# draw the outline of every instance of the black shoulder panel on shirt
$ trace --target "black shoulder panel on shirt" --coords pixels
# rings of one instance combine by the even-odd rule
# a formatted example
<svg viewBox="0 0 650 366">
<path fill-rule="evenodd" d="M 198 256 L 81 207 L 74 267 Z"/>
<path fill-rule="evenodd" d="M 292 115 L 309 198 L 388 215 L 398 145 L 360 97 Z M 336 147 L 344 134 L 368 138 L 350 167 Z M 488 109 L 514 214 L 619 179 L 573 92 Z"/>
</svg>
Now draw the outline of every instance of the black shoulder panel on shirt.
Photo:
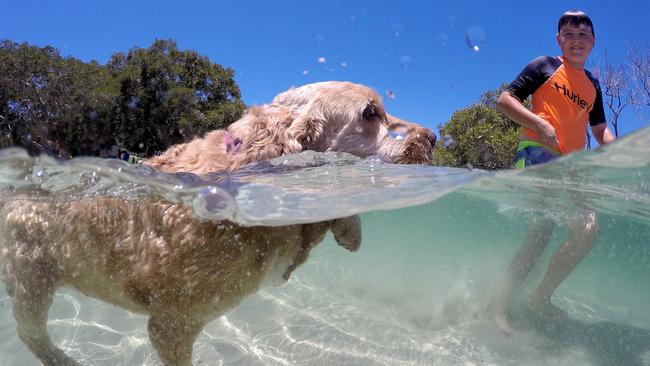
<svg viewBox="0 0 650 366">
<path fill-rule="evenodd" d="M 541 56 L 530 62 L 510 84 L 507 88 L 507 90 L 521 101 L 523 101 L 532 94 L 554 74 L 562 63 L 560 59 L 556 57 L 546 56 Z"/>
<path fill-rule="evenodd" d="M 598 79 L 593 76 L 589 71 L 585 69 L 585 74 L 593 84 L 596 91 L 596 98 L 592 109 L 589 114 L 589 122 L 591 126 L 594 126 L 602 123 L 606 123 L 606 119 L 603 104 L 602 92 L 600 86 Z"/>
</svg>

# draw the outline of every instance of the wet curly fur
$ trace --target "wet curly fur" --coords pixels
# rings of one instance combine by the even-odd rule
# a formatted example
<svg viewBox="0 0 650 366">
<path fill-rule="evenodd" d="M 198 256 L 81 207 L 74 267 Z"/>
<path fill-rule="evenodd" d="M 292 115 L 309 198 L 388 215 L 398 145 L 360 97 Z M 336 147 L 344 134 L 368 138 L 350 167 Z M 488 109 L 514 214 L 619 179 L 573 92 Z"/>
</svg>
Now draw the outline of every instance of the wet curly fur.
<svg viewBox="0 0 650 366">
<path fill-rule="evenodd" d="M 191 365 L 193 342 L 206 323 L 225 313 L 267 281 L 286 280 L 296 268 L 306 260 L 310 251 L 330 230 L 339 244 L 352 251 L 358 250 L 361 239 L 361 226 L 357 216 L 315 223 L 270 227 L 244 227 L 228 221 L 216 222 L 201 220 L 193 216 L 190 208 L 155 197 L 135 201 L 114 197 L 101 197 L 63 202 L 16 196 L 6 199 L 0 211 L 0 253 L 4 282 L 12 301 L 18 336 L 45 365 L 77 365 L 51 342 L 47 330 L 48 312 L 57 286 L 70 286 L 87 295 L 148 316 L 149 339 L 165 365 Z M 249 163 L 306 150 L 348 152 L 362 157 L 379 155 L 398 163 L 426 163 L 430 161 L 435 137 L 429 130 L 386 114 L 379 96 L 368 87 L 346 82 L 323 82 L 292 89 L 277 96 L 271 104 L 252 108 L 226 130 L 217 130 L 183 144 L 176 145 L 144 163 L 166 172 L 190 172 L 196 174 L 235 170 Z M 402 139 L 390 137 L 398 130 Z"/>
</svg>

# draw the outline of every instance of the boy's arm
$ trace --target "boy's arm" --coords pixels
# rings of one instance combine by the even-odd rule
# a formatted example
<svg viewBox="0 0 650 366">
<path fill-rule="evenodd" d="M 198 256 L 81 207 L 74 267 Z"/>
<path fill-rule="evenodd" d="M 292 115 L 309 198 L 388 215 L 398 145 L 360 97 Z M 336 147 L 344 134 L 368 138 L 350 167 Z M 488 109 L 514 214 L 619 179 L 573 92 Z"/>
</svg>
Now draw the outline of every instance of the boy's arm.
<svg viewBox="0 0 650 366">
<path fill-rule="evenodd" d="M 603 145 L 608 144 L 615 140 L 615 136 L 611 132 L 606 123 L 600 123 L 602 124 L 595 125 L 591 127 L 593 137 L 595 138 L 599 145 Z"/>
<path fill-rule="evenodd" d="M 589 112 L 589 118 L 592 134 L 600 146 L 611 143 L 615 138 L 607 126 L 604 109 L 603 107 L 602 92 L 598 80 L 593 78 L 590 73 L 586 75 L 592 80 L 597 91 L 593 109 Z"/>
<path fill-rule="evenodd" d="M 539 142 L 556 149 L 558 148 L 559 142 L 554 127 L 547 121 L 533 113 L 523 105 L 519 99 L 507 91 L 503 91 L 499 97 L 497 103 L 497 108 L 510 119 L 523 126 L 538 132 L 541 140 Z"/>
</svg>

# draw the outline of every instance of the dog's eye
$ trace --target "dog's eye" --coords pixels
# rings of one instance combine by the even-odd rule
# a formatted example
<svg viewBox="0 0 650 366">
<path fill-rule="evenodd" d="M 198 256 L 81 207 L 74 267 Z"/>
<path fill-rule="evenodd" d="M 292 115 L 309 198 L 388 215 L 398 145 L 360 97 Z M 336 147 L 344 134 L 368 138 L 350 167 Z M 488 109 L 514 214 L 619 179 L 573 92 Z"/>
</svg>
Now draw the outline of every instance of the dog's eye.
<svg viewBox="0 0 650 366">
<path fill-rule="evenodd" d="M 379 116 L 379 113 L 377 107 L 373 104 L 368 104 L 365 109 L 363 113 L 363 118 L 369 120 L 373 119 Z"/>
</svg>

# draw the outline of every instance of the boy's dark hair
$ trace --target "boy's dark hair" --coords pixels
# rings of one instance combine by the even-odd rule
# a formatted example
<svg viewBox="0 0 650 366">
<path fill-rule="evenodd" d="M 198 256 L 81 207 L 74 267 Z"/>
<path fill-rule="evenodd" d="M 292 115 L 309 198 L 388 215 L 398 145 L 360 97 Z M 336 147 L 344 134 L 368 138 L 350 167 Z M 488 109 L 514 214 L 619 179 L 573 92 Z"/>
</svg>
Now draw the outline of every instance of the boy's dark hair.
<svg viewBox="0 0 650 366">
<path fill-rule="evenodd" d="M 582 24 L 591 27 L 592 35 L 595 36 L 595 33 L 592 21 L 588 15 L 582 11 L 578 10 L 569 10 L 562 15 L 559 19 L 558 24 L 558 34 L 560 31 L 561 27 L 568 24 L 577 27 Z"/>
</svg>

